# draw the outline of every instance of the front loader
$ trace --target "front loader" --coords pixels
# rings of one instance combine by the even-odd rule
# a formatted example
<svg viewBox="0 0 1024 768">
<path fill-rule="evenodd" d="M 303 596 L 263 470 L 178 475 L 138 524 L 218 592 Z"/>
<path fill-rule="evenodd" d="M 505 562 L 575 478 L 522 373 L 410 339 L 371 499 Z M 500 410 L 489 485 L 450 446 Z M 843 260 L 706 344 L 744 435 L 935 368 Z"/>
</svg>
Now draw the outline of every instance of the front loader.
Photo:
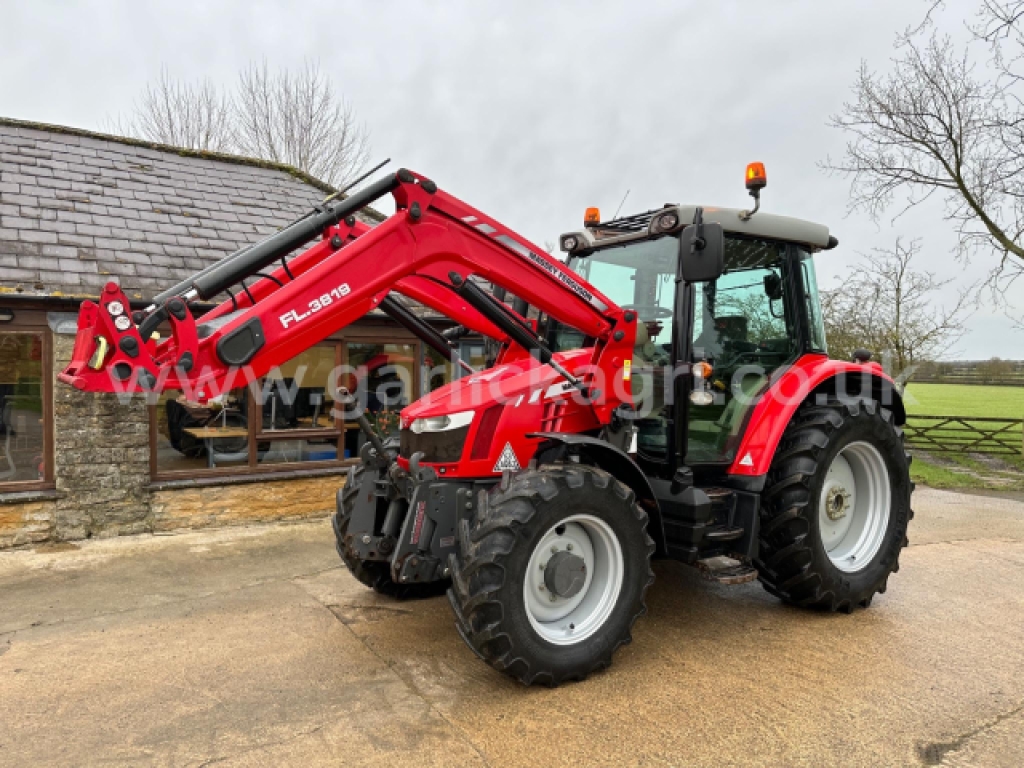
<svg viewBox="0 0 1024 768">
<path fill-rule="evenodd" d="M 396 599 L 448 591 L 459 633 L 479 658 L 525 683 L 557 684 L 606 667 L 644 609 L 654 556 L 681 560 L 722 584 L 759 581 L 782 601 L 818 610 L 851 612 L 885 590 L 906 540 L 912 486 L 902 439 L 903 405 L 891 379 L 866 354 L 851 362 L 828 359 L 811 255 L 838 244 L 823 225 L 758 212 L 765 171 L 758 163 L 748 168 L 747 185 L 758 204 L 751 210 L 675 205 L 606 222 L 589 210 L 584 227 L 559 238 L 567 262 L 558 261 L 496 221 L 444 192 L 424 177 L 401 169 L 340 202 L 324 204 L 298 222 L 169 289 L 135 313 L 116 284 L 108 284 L 98 303 L 83 303 L 73 359 L 59 380 L 87 391 L 143 393 L 176 389 L 201 402 L 258 378 L 376 307 L 382 309 L 466 373 L 402 410 L 400 439 L 381 442 L 347 391 L 335 391 L 335 401 L 361 422 L 367 439 L 339 494 L 333 522 L 339 554 L 359 581 Z M 451 342 L 393 298 L 391 291 L 416 299 L 496 343 L 494 364 L 476 371 L 459 359 Z M 397 213 L 371 229 L 355 220 L 354 213 L 390 193 Z M 197 323 L 187 305 L 229 296 Z M 318 237 L 318 243 L 288 261 L 287 255 Z M 171 335 L 159 341 L 155 331 L 168 324 Z"/>
</svg>

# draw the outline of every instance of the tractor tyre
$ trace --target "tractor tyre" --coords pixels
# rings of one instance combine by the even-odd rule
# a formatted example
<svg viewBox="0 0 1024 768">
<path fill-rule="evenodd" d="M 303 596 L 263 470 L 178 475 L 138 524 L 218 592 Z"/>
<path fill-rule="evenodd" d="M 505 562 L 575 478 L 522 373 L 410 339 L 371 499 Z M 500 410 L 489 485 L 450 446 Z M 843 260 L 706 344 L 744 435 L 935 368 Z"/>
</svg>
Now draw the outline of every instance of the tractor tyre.
<svg viewBox="0 0 1024 768">
<path fill-rule="evenodd" d="M 910 455 L 905 451 L 902 431 L 894 422 L 892 413 L 873 400 L 832 401 L 824 405 L 807 404 L 798 410 L 784 434 L 771 465 L 762 502 L 758 559 L 754 562 L 764 589 L 788 603 L 821 611 L 851 613 L 856 607 L 868 607 L 876 593 L 885 593 L 889 576 L 898 570 L 900 550 L 908 544 L 907 529 L 913 514 L 909 503 L 913 486 L 909 476 Z"/>
<path fill-rule="evenodd" d="M 345 542 L 356 496 L 360 493 L 364 482 L 371 482 L 362 464 L 349 470 L 345 486 L 338 490 L 336 498 L 336 511 L 331 520 L 336 539 L 336 548 L 339 555 L 353 576 L 361 583 L 378 593 L 399 600 L 416 599 L 443 594 L 448 585 L 447 581 L 411 584 L 406 585 L 397 583 L 392 579 L 390 565 L 387 561 L 362 560 L 352 554 Z"/>
<path fill-rule="evenodd" d="M 474 518 L 459 520 L 457 552 L 451 556 L 452 586 L 448 593 L 461 637 L 482 660 L 522 683 L 555 686 L 567 680 L 580 680 L 609 665 L 617 648 L 631 641 L 631 627 L 646 610 L 643 597 L 654 578 L 649 562 L 656 546 L 647 533 L 648 517 L 629 488 L 604 471 L 590 466 L 553 464 L 507 476 L 490 493 L 482 493 Z"/>
</svg>

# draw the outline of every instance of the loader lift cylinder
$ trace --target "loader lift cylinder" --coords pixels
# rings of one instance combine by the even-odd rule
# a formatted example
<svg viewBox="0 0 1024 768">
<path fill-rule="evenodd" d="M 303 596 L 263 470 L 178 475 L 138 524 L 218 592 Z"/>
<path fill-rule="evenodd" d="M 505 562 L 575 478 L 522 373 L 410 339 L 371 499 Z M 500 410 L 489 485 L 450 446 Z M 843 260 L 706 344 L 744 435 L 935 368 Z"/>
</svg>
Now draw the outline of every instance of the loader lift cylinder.
<svg viewBox="0 0 1024 768">
<path fill-rule="evenodd" d="M 473 373 L 475 369 L 462 360 L 458 352 L 445 337 L 414 314 L 404 305 L 390 296 L 386 296 L 379 304 L 380 309 L 449 361 L 461 367 L 468 373 Z"/>
<path fill-rule="evenodd" d="M 152 299 L 152 307 L 159 307 L 170 298 L 182 295 L 192 288 L 194 281 L 200 277 L 208 274 L 214 270 L 226 265 L 238 257 L 252 249 L 258 243 L 249 245 L 224 257 L 191 276 L 187 279 L 164 291 Z"/>
<path fill-rule="evenodd" d="M 455 272 L 450 272 L 449 278 L 456 290 L 464 299 L 487 319 L 503 331 L 514 341 L 533 355 L 543 364 L 549 365 L 573 386 L 586 393 L 583 383 L 567 371 L 554 360 L 552 351 L 539 341 L 530 328 L 510 314 L 507 310 L 476 285 Z"/>
</svg>

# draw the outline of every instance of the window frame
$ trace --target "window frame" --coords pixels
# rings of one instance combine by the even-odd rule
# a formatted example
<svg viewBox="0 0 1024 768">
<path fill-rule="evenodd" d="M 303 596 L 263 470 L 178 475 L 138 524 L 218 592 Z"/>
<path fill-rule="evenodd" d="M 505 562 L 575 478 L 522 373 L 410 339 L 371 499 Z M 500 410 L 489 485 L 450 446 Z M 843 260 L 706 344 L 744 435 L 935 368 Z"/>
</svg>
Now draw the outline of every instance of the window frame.
<svg viewBox="0 0 1024 768">
<path fill-rule="evenodd" d="M 43 457 L 44 473 L 43 479 L 14 481 L 0 481 L 0 494 L 33 491 L 44 491 L 55 490 L 54 443 L 54 420 L 53 397 L 54 382 L 53 335 L 46 321 L 45 313 L 13 309 L 14 319 L 0 326 L 0 332 L 15 335 L 35 335 L 41 337 L 41 380 L 40 395 L 42 403 Z"/>
<path fill-rule="evenodd" d="M 821 354 L 828 355 L 827 340 L 820 298 L 820 288 L 817 284 L 816 267 L 814 260 L 815 252 L 811 249 L 791 244 L 792 268 L 796 276 L 796 292 L 799 305 L 799 314 L 800 328 L 802 335 L 801 348 L 805 354 Z M 822 347 L 817 347 L 814 342 L 814 329 L 815 323 L 810 300 L 816 297 L 818 305 L 818 318 L 821 323 Z M 815 281 L 815 289 L 813 297 L 809 290 L 806 267 L 809 262 Z"/>
<path fill-rule="evenodd" d="M 263 429 L 262 406 L 256 397 L 247 397 L 246 417 L 249 428 L 246 464 L 239 466 L 162 470 L 158 467 L 157 445 L 159 437 L 157 404 L 148 405 L 149 424 L 150 478 L 153 483 L 174 481 L 215 479 L 245 476 L 276 476 L 305 473 L 318 470 L 342 469 L 359 463 L 358 457 L 344 458 L 345 436 L 350 430 L 358 430 L 358 425 L 343 423 L 341 419 L 335 418 L 333 427 L 309 429 L 269 430 Z M 333 460 L 315 460 L 268 463 L 259 463 L 259 444 L 271 441 L 288 442 L 323 438 L 332 439 L 338 457 Z M 373 328 L 362 329 L 350 327 L 344 336 L 334 336 L 320 342 L 315 346 L 335 346 L 335 366 L 348 364 L 348 344 L 407 344 L 414 348 L 414 359 L 420 359 L 422 352 L 420 342 L 413 337 L 391 329 Z M 414 368 L 413 390 L 410 394 L 410 403 L 417 399 L 420 385 L 420 370 L 417 364 Z M 258 385 L 262 388 L 265 378 L 261 378 Z"/>
<path fill-rule="evenodd" d="M 357 427 L 345 424 L 342 419 L 334 418 L 332 427 L 316 428 L 300 428 L 284 430 L 263 429 L 263 404 L 259 403 L 255 397 L 248 397 L 247 402 L 247 423 L 256 425 L 256 431 L 250 430 L 248 445 L 248 467 L 270 467 L 274 464 L 258 465 L 258 446 L 260 442 L 294 442 L 312 439 L 333 439 L 336 455 L 342 457 L 334 460 L 287 462 L 280 462 L 281 466 L 293 467 L 297 465 L 322 467 L 351 464 L 353 459 L 344 460 L 344 443 L 346 431 Z M 329 339 L 310 348 L 334 346 L 334 367 L 342 366 L 347 358 L 347 340 Z M 261 387 L 265 386 L 266 378 L 260 380 Z M 333 400 L 331 410 L 335 409 Z"/>
<path fill-rule="evenodd" d="M 781 261 L 785 263 L 787 274 L 783 276 L 784 294 L 784 315 L 792 317 L 796 336 L 791 353 L 787 360 L 774 370 L 794 364 L 799 358 L 808 353 L 808 335 L 806 305 L 798 247 L 788 241 L 767 237 L 742 237 L 742 239 L 753 239 L 776 245 L 780 249 Z M 704 469 L 730 467 L 736 457 L 735 452 L 738 448 L 746 431 L 755 408 L 750 406 L 741 417 L 736 433 L 738 439 L 732 449 L 724 451 L 725 458 L 697 462 L 690 454 L 691 441 L 687 437 L 685 465 Z M 700 286 L 690 283 L 688 296 L 691 338 L 687 346 L 691 347 L 695 330 L 694 312 L 696 308 L 696 292 Z M 674 411 L 674 418 L 678 419 L 688 432 L 693 422 L 688 398 L 675 407 L 683 409 L 681 413 Z M 763 394 L 771 384 L 769 377 L 759 394 Z M 670 440 L 671 456 L 675 456 L 676 444 Z"/>
<path fill-rule="evenodd" d="M 423 362 L 426 352 L 424 344 L 411 335 L 397 335 L 383 336 L 378 332 L 365 334 L 357 327 L 352 335 L 346 336 L 345 344 L 372 345 L 407 345 L 412 347 L 412 391 L 406 394 L 410 405 L 426 395 L 423 391 L 424 381 L 424 369 Z M 346 345 L 345 364 L 349 366 L 348 349 Z M 353 423 L 349 429 L 358 431 L 359 427 Z M 358 456 L 354 456 L 349 462 L 359 462 Z M 343 441 L 346 433 L 342 434 Z"/>
</svg>

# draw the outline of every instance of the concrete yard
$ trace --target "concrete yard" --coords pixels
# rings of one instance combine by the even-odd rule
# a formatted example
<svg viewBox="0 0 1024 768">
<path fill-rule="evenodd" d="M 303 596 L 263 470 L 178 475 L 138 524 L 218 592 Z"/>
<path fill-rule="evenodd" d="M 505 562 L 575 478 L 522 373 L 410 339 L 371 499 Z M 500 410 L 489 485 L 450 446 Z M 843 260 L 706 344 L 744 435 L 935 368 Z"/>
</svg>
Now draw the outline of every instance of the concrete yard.
<svg viewBox="0 0 1024 768">
<path fill-rule="evenodd" d="M 479 662 L 457 637 L 445 598 L 395 604 L 364 589 L 339 564 L 328 521 L 87 542 L 76 548 L 0 553 L 0 766 L 83 765 L 229 766 L 272 765 L 561 766 L 565 765 L 970 766 L 1024 766 L 1024 502 L 923 490 L 914 495 L 917 514 L 899 572 L 869 611 L 847 615 L 819 615 L 785 607 L 754 584 L 732 587 L 712 585 L 686 566 L 662 561 L 648 599 L 649 612 L 608 672 L 555 690 L 522 688 Z"/>
</svg>

